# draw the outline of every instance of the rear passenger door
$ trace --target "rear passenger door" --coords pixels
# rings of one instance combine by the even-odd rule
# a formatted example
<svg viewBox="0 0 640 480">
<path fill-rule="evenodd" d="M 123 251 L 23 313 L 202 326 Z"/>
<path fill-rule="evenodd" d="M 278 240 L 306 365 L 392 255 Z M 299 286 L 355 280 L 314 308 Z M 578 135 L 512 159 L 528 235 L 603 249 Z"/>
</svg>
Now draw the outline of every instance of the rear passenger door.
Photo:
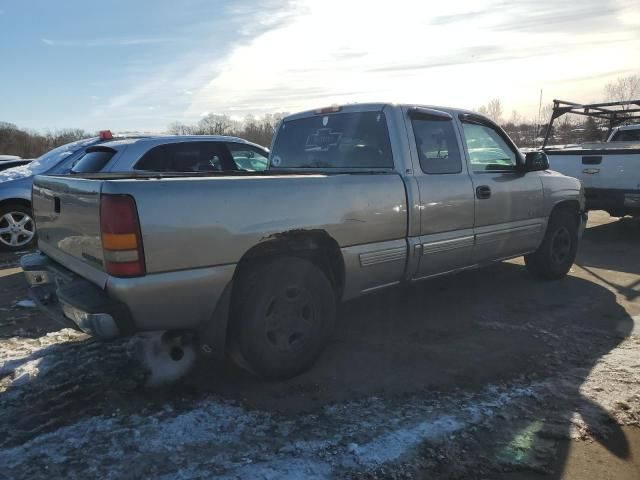
<svg viewBox="0 0 640 480">
<path fill-rule="evenodd" d="M 473 263 L 481 263 L 526 253 L 535 249 L 543 232 L 543 191 L 539 172 L 524 173 L 517 167 L 522 158 L 517 149 L 500 128 L 483 117 L 472 115 L 462 115 L 461 120 L 466 153 L 475 196 L 475 225 L 474 230 L 476 241 L 473 253 Z"/>
<path fill-rule="evenodd" d="M 469 266 L 472 262 L 474 211 L 474 198 L 472 184 L 464 159 L 462 145 L 456 131 L 455 120 L 446 112 L 422 108 L 415 108 L 408 111 L 409 132 L 412 155 L 418 162 L 414 169 L 414 177 L 418 184 L 420 203 L 420 236 L 418 244 L 414 246 L 420 257 L 416 278 L 428 277 Z"/>
</svg>

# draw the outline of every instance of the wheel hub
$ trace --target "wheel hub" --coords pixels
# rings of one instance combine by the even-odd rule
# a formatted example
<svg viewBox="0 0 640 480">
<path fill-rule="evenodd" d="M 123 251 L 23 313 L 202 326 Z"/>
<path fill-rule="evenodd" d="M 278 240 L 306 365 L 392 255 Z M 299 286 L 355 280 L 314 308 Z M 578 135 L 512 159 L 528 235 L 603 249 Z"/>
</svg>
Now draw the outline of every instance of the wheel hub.
<svg viewBox="0 0 640 480">
<path fill-rule="evenodd" d="M 303 348 L 312 327 L 315 316 L 310 294 L 307 290 L 297 287 L 289 287 L 282 290 L 279 294 L 275 295 L 267 305 L 265 313 L 265 334 L 269 343 L 278 350 L 285 352 L 295 351 Z"/>
<path fill-rule="evenodd" d="M 35 232 L 33 221 L 29 215 L 23 212 L 15 211 L 5 213 L 0 219 L 0 242 L 7 246 L 16 248 L 26 245 L 33 239 Z"/>
<path fill-rule="evenodd" d="M 552 238 L 551 251 L 552 259 L 557 264 L 562 264 L 569 256 L 571 249 L 571 237 L 569 231 L 564 227 L 557 230 Z"/>
</svg>

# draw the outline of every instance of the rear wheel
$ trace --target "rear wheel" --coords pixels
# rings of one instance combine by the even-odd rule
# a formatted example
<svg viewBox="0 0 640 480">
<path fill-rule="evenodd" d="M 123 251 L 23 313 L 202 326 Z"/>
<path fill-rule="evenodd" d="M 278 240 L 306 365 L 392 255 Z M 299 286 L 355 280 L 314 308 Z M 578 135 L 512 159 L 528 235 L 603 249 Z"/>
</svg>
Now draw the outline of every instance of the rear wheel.
<svg viewBox="0 0 640 480">
<path fill-rule="evenodd" d="M 30 248 L 35 242 L 35 224 L 33 220 L 31 210 L 27 207 L 22 205 L 10 204 L 0 208 L 0 249 L 11 251 L 18 251 Z"/>
<path fill-rule="evenodd" d="M 527 268 L 534 276 L 545 279 L 558 279 L 566 276 L 574 262 L 576 256 L 578 244 L 578 225 L 577 216 L 570 212 L 561 210 L 554 213 L 550 218 L 543 241 L 537 251 L 524 257 Z"/>
<path fill-rule="evenodd" d="M 239 292 L 234 298 L 234 318 L 232 326 L 232 333 L 234 344 L 231 348 L 233 358 L 239 366 L 258 376 L 271 379 L 289 377 L 304 371 L 312 365 L 323 349 L 331 332 L 335 317 L 335 295 L 331 284 L 323 272 L 309 260 L 293 257 L 281 257 L 259 265 L 240 279 Z"/>
</svg>

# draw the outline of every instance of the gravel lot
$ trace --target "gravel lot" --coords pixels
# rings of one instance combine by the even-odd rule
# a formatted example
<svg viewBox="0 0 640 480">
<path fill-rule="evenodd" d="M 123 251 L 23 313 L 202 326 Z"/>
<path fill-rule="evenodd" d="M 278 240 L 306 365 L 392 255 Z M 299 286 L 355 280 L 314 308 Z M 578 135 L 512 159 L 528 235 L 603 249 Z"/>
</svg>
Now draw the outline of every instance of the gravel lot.
<svg viewBox="0 0 640 480">
<path fill-rule="evenodd" d="M 527 274 L 520 259 L 483 269 L 369 296 L 343 305 L 333 340 L 313 370 L 285 382 L 261 383 L 230 365 L 220 371 L 201 366 L 178 383 L 162 388 L 145 388 L 146 371 L 137 359 L 145 340 L 137 338 L 102 344 L 72 330 L 60 330 L 34 309 L 17 304 L 27 296 L 15 255 L 0 257 L 0 478 L 247 478 L 369 478 L 640 479 L 640 224 L 630 219 L 615 220 L 600 212 L 592 212 L 576 264 L 567 280 L 548 283 L 536 281 Z"/>
</svg>

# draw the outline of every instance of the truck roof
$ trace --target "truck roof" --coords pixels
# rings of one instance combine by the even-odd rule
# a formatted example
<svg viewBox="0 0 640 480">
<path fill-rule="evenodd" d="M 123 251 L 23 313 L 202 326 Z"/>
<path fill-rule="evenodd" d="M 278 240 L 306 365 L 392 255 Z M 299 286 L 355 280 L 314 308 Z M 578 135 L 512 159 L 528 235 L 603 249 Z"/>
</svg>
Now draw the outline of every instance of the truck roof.
<svg viewBox="0 0 640 480">
<path fill-rule="evenodd" d="M 636 130 L 640 129 L 640 124 L 633 124 L 631 125 L 625 125 L 617 127 L 616 128 L 615 130 L 618 131 Z"/>
<path fill-rule="evenodd" d="M 282 120 L 286 121 L 320 114 L 326 109 L 326 113 L 349 112 L 382 111 L 386 107 L 415 107 L 442 111 L 454 116 L 461 114 L 472 114 L 482 116 L 476 112 L 464 109 L 414 103 L 404 103 L 400 104 L 391 102 L 372 102 L 368 103 L 355 103 L 339 105 L 333 105 L 329 107 L 303 111 L 289 115 Z M 331 109 L 336 109 L 336 111 L 331 111 Z"/>
</svg>

